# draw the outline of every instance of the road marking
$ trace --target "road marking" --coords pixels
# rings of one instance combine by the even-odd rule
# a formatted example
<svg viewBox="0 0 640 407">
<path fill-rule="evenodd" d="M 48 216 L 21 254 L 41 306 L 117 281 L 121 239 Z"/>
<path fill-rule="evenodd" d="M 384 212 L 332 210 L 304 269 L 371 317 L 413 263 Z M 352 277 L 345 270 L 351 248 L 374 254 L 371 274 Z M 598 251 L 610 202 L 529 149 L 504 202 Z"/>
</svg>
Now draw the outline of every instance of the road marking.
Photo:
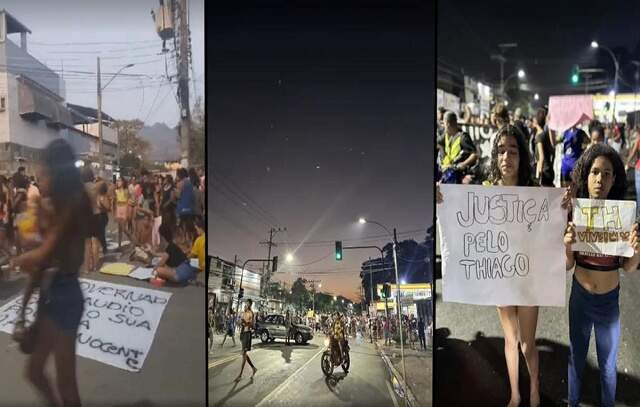
<svg viewBox="0 0 640 407">
<path fill-rule="evenodd" d="M 208 367 L 209 369 L 219 365 L 233 360 L 241 356 L 241 354 L 236 354 L 229 356 L 219 360 L 209 363 Z"/>
<path fill-rule="evenodd" d="M 283 382 L 275 389 L 259 402 L 255 407 L 259 407 L 267 403 L 271 399 L 276 396 L 293 380 L 298 373 L 314 360 L 317 356 L 325 351 L 325 347 L 321 347 L 321 349 L 305 363 L 292 374 Z"/>
<path fill-rule="evenodd" d="M 394 406 L 395 407 L 399 407 L 398 403 L 395 396 L 394 392 L 388 380 L 385 380 L 388 390 L 393 402 Z"/>
</svg>

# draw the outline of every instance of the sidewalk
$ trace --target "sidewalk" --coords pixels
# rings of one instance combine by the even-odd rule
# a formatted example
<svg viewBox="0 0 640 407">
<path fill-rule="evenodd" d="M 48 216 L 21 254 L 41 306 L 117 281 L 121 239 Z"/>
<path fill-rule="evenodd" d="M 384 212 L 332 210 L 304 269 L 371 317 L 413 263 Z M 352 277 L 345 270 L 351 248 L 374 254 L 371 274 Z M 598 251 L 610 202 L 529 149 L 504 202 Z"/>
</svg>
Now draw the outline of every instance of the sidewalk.
<svg viewBox="0 0 640 407">
<path fill-rule="evenodd" d="M 418 349 L 411 349 L 408 342 L 404 349 L 404 355 L 407 380 L 409 388 L 409 395 L 408 400 L 415 400 L 415 407 L 426 407 L 432 405 L 432 348 L 428 346 L 426 351 L 419 350 L 419 342 Z M 399 379 L 402 388 L 402 371 L 401 350 L 399 344 L 394 342 L 390 346 L 384 345 L 384 339 L 377 339 L 376 346 L 381 353 L 382 357 L 387 360 L 392 364 L 392 374 Z"/>
</svg>

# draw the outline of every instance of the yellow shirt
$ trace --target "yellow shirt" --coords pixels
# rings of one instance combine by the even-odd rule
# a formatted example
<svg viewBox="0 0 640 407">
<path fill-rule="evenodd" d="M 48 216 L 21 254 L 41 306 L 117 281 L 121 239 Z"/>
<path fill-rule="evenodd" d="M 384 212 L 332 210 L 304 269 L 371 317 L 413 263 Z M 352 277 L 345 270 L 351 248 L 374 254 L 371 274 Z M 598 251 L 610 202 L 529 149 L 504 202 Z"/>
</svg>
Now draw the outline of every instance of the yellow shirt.
<svg viewBox="0 0 640 407">
<path fill-rule="evenodd" d="M 192 247 L 190 257 L 197 257 L 199 265 L 200 272 L 204 271 L 205 267 L 205 235 L 203 234 L 197 238 Z"/>
<path fill-rule="evenodd" d="M 117 189 L 116 192 L 116 200 L 117 204 L 123 205 L 127 203 L 129 199 L 129 195 L 128 190 L 123 188 L 124 189 Z"/>
</svg>

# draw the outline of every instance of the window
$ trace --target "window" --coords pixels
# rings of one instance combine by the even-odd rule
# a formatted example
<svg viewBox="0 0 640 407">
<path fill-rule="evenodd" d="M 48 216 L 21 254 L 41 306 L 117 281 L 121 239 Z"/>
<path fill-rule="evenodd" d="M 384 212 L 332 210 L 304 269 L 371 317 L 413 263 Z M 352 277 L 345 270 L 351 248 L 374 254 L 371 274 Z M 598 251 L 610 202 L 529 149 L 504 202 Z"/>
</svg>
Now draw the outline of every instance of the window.
<svg viewBox="0 0 640 407">
<path fill-rule="evenodd" d="M 6 97 L 2 96 L 1 98 L 0 96 L 0 111 L 4 111 L 6 108 Z"/>
</svg>

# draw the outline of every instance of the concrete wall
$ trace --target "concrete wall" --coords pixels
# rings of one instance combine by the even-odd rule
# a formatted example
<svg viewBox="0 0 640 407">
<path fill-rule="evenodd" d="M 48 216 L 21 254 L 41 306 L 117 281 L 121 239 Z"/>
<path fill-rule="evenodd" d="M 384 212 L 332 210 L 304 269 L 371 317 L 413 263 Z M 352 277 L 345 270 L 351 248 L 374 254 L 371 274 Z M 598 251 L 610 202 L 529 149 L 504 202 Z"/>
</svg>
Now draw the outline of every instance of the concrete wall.
<svg viewBox="0 0 640 407">
<path fill-rule="evenodd" d="M 117 144 L 117 132 L 113 129 L 107 126 L 103 123 L 103 140 L 106 142 L 111 142 Z M 95 137 L 99 137 L 98 128 L 98 123 L 90 123 L 86 124 L 76 125 L 75 127 L 87 133 L 94 135 Z"/>
<path fill-rule="evenodd" d="M 7 111 L 9 119 L 9 132 L 7 140 L 0 139 L 0 142 L 11 142 L 33 148 L 43 149 L 48 143 L 56 138 L 60 137 L 60 133 L 57 129 L 47 126 L 43 120 L 33 121 L 29 121 L 22 118 L 19 114 L 18 82 L 15 75 L 8 73 L 8 86 Z"/>
<path fill-rule="evenodd" d="M 60 96 L 60 85 L 61 79 L 57 74 L 10 40 L 8 38 L 5 42 L 0 44 L 0 47 L 4 47 L 4 52 L 0 51 L 0 53 L 4 53 L 6 58 L 6 64 L 0 65 L 0 70 L 4 70 L 16 75 L 23 74 L 43 86 Z"/>
</svg>

